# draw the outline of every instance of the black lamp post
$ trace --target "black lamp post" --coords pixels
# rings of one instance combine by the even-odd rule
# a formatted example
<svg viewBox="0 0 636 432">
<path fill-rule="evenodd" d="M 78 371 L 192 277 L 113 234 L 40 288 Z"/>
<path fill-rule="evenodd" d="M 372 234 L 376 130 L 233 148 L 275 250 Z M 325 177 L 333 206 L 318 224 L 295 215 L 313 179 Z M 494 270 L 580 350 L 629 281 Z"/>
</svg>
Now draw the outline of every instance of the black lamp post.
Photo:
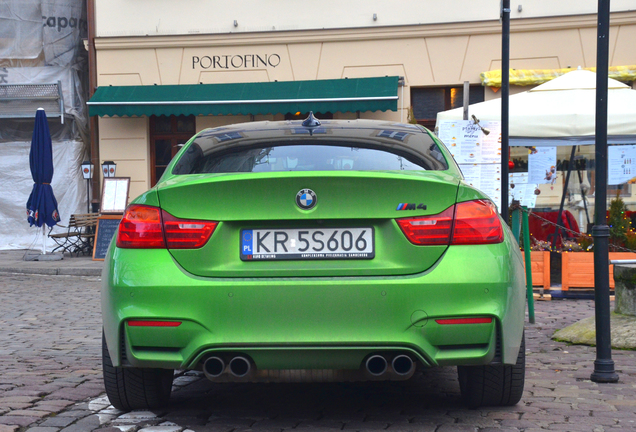
<svg viewBox="0 0 636 432">
<path fill-rule="evenodd" d="M 606 215 L 608 147 L 607 139 L 608 87 L 608 69 L 610 6 L 610 0 L 598 0 L 598 9 L 596 99 L 595 147 L 596 159 L 595 214 L 594 218 L 595 223 L 592 229 L 592 235 L 594 239 L 594 265 L 596 344 L 596 359 L 594 363 L 594 371 L 591 375 L 591 381 L 602 383 L 610 383 L 617 382 L 618 378 L 611 355 L 610 311 L 609 288 L 609 229 Z"/>
<path fill-rule="evenodd" d="M 501 204 L 500 213 L 504 221 L 508 224 L 509 207 L 508 209 L 509 169 L 508 163 L 509 159 L 509 72 L 510 66 L 509 62 L 510 58 L 510 0 L 502 0 L 501 20 L 502 22 L 502 53 L 501 88 L 502 92 L 501 99 Z"/>
<path fill-rule="evenodd" d="M 87 180 L 87 213 L 90 213 L 90 182 L 93 176 L 93 171 L 94 165 L 89 161 L 84 161 L 81 165 L 83 178 Z"/>
</svg>

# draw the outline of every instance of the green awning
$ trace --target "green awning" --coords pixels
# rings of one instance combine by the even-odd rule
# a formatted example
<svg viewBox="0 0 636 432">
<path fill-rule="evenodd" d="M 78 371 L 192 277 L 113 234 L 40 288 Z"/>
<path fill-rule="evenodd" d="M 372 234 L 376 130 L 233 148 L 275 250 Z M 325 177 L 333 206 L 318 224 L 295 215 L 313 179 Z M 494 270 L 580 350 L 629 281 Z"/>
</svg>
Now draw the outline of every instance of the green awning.
<svg viewBox="0 0 636 432">
<path fill-rule="evenodd" d="M 90 116 L 210 115 L 247 115 L 307 112 L 353 112 L 397 110 L 397 92 L 399 76 L 387 77 L 301 81 L 186 85 L 116 86 L 99 87 L 88 103 Z"/>
</svg>

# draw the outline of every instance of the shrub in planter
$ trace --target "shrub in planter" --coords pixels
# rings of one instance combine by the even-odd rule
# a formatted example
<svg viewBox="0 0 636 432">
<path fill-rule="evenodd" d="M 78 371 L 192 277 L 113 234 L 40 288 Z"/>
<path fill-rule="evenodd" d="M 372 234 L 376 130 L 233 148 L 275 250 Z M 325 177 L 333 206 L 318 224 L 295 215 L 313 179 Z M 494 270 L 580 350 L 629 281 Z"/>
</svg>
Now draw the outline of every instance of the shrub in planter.
<svg viewBox="0 0 636 432">
<path fill-rule="evenodd" d="M 611 201 L 608 216 L 608 223 L 610 230 L 610 246 L 615 245 L 625 247 L 627 239 L 627 234 L 630 230 L 631 221 L 627 218 L 626 213 L 627 209 L 623 200 L 618 196 Z"/>
<path fill-rule="evenodd" d="M 626 238 L 625 243 L 625 247 L 628 249 L 632 250 L 636 250 L 636 232 L 630 230 L 625 233 Z"/>
<path fill-rule="evenodd" d="M 593 247 L 594 241 L 593 237 L 591 235 L 583 234 L 577 239 L 578 244 L 580 247 L 582 251 L 593 251 Z"/>
</svg>

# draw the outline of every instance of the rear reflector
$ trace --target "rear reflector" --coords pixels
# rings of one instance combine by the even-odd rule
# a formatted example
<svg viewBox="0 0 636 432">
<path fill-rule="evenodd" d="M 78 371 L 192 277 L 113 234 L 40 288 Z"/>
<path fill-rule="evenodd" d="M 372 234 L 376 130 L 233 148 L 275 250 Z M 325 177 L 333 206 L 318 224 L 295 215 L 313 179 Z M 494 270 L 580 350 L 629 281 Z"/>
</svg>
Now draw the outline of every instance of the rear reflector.
<svg viewBox="0 0 636 432">
<path fill-rule="evenodd" d="M 214 231 L 218 223 L 214 221 L 179 219 L 167 212 L 156 207 L 141 205 L 131 205 L 126 210 L 119 227 L 116 245 L 120 248 L 137 248 L 148 249 L 152 248 L 185 249 L 199 248 L 205 245 Z"/>
<path fill-rule="evenodd" d="M 435 322 L 441 325 L 466 324 L 487 324 L 492 323 L 492 318 L 456 318 L 452 319 L 436 319 Z"/>
<path fill-rule="evenodd" d="M 127 322 L 128 326 L 135 327 L 176 327 L 180 326 L 183 322 L 171 321 L 134 321 L 132 320 Z"/>
<path fill-rule="evenodd" d="M 456 204 L 435 215 L 410 218 L 398 219 L 396 221 L 409 241 L 416 245 L 445 245 L 482 244 L 501 243 L 504 237 L 503 230 L 496 208 L 493 203 L 487 200 L 475 200 Z"/>
</svg>

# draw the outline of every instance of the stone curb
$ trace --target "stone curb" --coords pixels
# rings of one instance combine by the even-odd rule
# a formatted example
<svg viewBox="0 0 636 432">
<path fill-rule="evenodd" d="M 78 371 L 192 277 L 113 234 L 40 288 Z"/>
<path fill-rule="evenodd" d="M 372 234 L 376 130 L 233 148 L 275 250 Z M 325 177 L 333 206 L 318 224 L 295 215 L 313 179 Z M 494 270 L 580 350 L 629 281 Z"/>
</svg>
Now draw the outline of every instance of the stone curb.
<svg viewBox="0 0 636 432">
<path fill-rule="evenodd" d="M 55 275 L 78 276 L 101 276 L 101 269 L 93 268 L 33 268 L 11 267 L 0 267 L 0 272 L 5 273 L 31 274 L 44 275 Z"/>
</svg>

